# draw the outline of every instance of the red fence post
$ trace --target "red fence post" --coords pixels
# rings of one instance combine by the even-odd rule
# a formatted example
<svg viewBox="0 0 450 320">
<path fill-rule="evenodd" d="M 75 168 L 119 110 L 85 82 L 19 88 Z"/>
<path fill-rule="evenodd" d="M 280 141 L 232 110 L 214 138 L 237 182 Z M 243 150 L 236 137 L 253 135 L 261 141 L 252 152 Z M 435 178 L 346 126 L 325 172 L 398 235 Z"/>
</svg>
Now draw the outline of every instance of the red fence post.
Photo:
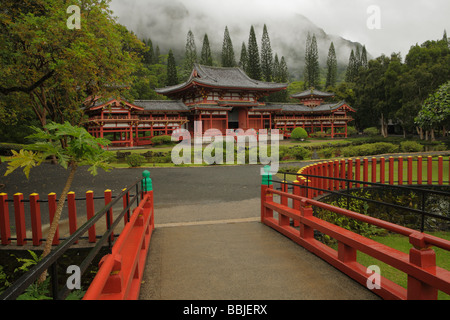
<svg viewBox="0 0 450 320">
<path fill-rule="evenodd" d="M 398 158 L 398 183 L 399 185 L 403 185 L 403 158 L 404 157 L 400 156 Z"/>
<path fill-rule="evenodd" d="M 42 241 L 41 242 L 42 236 L 41 217 L 40 206 L 38 201 L 40 196 L 36 193 L 34 193 L 30 195 L 30 207 L 31 219 L 33 246 L 37 246 L 41 245 Z"/>
<path fill-rule="evenodd" d="M 351 158 L 350 157 L 347 161 L 347 179 L 349 180 L 353 180 L 353 159 Z M 349 188 L 352 188 L 353 185 L 352 182 L 348 182 L 349 184 Z"/>
<path fill-rule="evenodd" d="M 409 241 L 414 247 L 410 249 L 410 263 L 427 270 L 432 273 L 435 273 L 436 265 L 436 258 L 435 251 L 428 247 L 424 240 L 424 234 L 416 232 L 409 235 Z M 432 286 L 417 279 L 409 275 L 408 274 L 407 295 L 407 300 L 437 300 L 438 290 Z"/>
<path fill-rule="evenodd" d="M 438 184 L 441 185 L 443 184 L 443 158 L 444 157 L 440 156 L 438 158 Z"/>
<path fill-rule="evenodd" d="M 289 225 L 289 217 L 284 215 L 280 213 L 278 213 L 278 223 L 280 226 L 284 226 Z M 286 196 L 282 195 L 280 197 L 280 203 L 285 206 L 288 206 L 288 199 Z M 286 181 L 283 180 L 281 183 L 281 191 L 287 193 L 288 191 L 288 184 L 287 186 Z"/>
<path fill-rule="evenodd" d="M 363 180 L 364 182 L 368 182 L 368 158 L 364 158 L 363 161 Z M 368 186 L 366 185 L 368 184 L 364 184 L 364 187 Z"/>
<path fill-rule="evenodd" d="M 346 163 L 344 159 L 341 159 L 340 164 L 340 173 L 339 178 L 344 179 L 346 178 Z M 341 180 L 340 185 L 340 189 L 345 189 L 346 185 L 346 182 L 343 180 Z"/>
<path fill-rule="evenodd" d="M 393 157 L 389 157 L 389 184 L 392 185 L 394 184 L 394 159 Z"/>
<path fill-rule="evenodd" d="M 124 210 L 128 206 L 130 198 L 129 197 L 129 192 L 127 192 L 123 197 L 123 206 Z M 124 216 L 124 225 L 125 225 L 129 222 L 130 216 L 130 210 L 129 208 Z M 124 191 L 127 189 L 125 188 L 121 190 Z"/>
<path fill-rule="evenodd" d="M 293 190 L 293 194 L 297 196 L 301 196 L 301 190 L 300 181 L 296 180 L 292 183 L 294 183 Z M 300 209 L 300 201 L 298 200 L 293 200 L 293 209 L 297 210 L 298 212 Z M 299 226 L 299 222 L 298 220 L 294 220 L 294 225 L 295 227 Z"/>
<path fill-rule="evenodd" d="M 417 182 L 419 185 L 422 184 L 422 156 L 418 156 L 417 161 Z"/>
<path fill-rule="evenodd" d="M 412 166 L 412 157 L 410 156 L 408 156 L 407 161 L 407 176 L 408 184 L 411 185 L 412 185 L 412 171 L 413 173 Z"/>
<path fill-rule="evenodd" d="M 7 200 L 7 194 L 5 193 L 0 193 L 0 227 L 1 241 L 2 245 L 7 245 L 11 243 L 10 223 L 9 216 L 9 210 Z"/>
<path fill-rule="evenodd" d="M 380 159 L 380 183 L 383 184 L 385 183 L 385 159 L 386 158 L 382 157 Z"/>
<path fill-rule="evenodd" d="M 108 211 L 106 215 L 106 224 L 108 231 L 111 225 L 112 227 L 113 221 L 113 213 L 112 206 Z M 111 190 L 108 189 L 104 191 L 104 196 L 105 206 L 109 204 L 112 200 L 112 194 Z M 114 233 L 112 232 L 110 237 L 111 241 L 114 241 Z"/>
<path fill-rule="evenodd" d="M 70 192 L 67 194 L 68 204 L 69 223 L 69 227 L 70 235 L 72 235 L 77 229 L 77 215 L 75 198 L 75 194 L 74 192 Z M 78 241 L 74 242 L 78 244 Z"/>
<path fill-rule="evenodd" d="M 376 173 L 377 165 L 377 159 L 374 157 L 372 157 L 372 166 L 371 171 L 372 173 L 371 182 L 376 183 L 377 181 L 376 177 L 377 171 Z"/>
<path fill-rule="evenodd" d="M 360 158 L 356 158 L 355 163 L 355 180 L 360 181 L 361 173 L 361 166 L 360 168 L 361 163 Z M 358 183 L 356 183 L 356 187 L 359 188 L 360 186 L 360 184 Z"/>
<path fill-rule="evenodd" d="M 339 160 L 335 160 L 334 163 L 334 178 L 339 178 Z M 339 180 L 334 180 L 334 190 L 339 190 Z M 309 199 L 309 196 L 308 197 Z"/>
<path fill-rule="evenodd" d="M 16 231 L 17 245 L 21 246 L 25 244 L 26 244 L 26 232 L 25 217 L 23 199 L 23 194 L 21 193 L 16 193 L 13 197 L 14 201 L 15 221 Z"/>
<path fill-rule="evenodd" d="M 94 217 L 95 211 L 94 206 L 93 191 L 90 190 L 86 192 L 86 208 L 87 220 L 92 219 L 90 218 Z M 95 243 L 96 241 L 96 236 L 95 223 L 93 226 L 89 228 L 88 233 L 89 242 L 91 243 Z"/>
<path fill-rule="evenodd" d="M 314 229 L 305 224 L 300 221 L 300 229 L 299 227 L 300 233 L 300 237 L 306 240 L 310 240 L 314 239 Z M 300 212 L 301 216 L 306 218 L 314 216 L 313 215 L 313 211 L 311 206 L 307 204 L 305 200 L 302 200 L 300 206 Z"/>
<path fill-rule="evenodd" d="M 55 193 L 52 193 L 48 194 L 48 201 L 49 213 L 49 217 L 50 225 L 52 224 L 56 210 L 57 206 L 56 198 L 56 194 Z M 54 245 L 59 245 L 60 242 L 59 237 L 59 226 L 57 226 L 56 230 L 52 243 Z"/>
<path fill-rule="evenodd" d="M 433 157 L 429 156 L 427 158 L 427 182 L 429 185 L 433 184 L 432 179 L 432 158 Z"/>
</svg>

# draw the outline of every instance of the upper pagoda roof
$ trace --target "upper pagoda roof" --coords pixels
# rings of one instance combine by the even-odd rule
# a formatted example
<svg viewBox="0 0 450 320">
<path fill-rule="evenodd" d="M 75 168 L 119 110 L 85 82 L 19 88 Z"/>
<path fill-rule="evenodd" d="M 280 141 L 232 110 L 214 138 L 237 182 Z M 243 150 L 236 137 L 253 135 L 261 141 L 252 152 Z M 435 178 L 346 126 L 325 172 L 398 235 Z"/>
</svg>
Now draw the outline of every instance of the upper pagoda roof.
<svg viewBox="0 0 450 320">
<path fill-rule="evenodd" d="M 307 90 L 290 96 L 293 98 L 298 98 L 300 99 L 317 97 L 324 98 L 333 97 L 334 95 L 334 93 L 320 91 L 312 88 L 313 89 Z"/>
<path fill-rule="evenodd" d="M 177 85 L 156 89 L 157 93 L 168 95 L 183 91 L 197 85 L 206 87 L 228 89 L 239 89 L 269 91 L 277 91 L 285 89 L 288 84 L 284 84 L 260 81 L 252 79 L 246 75 L 242 69 L 237 67 L 223 68 L 225 67 L 213 67 L 196 64 L 194 64 L 194 68 L 189 78 L 186 82 Z"/>
</svg>

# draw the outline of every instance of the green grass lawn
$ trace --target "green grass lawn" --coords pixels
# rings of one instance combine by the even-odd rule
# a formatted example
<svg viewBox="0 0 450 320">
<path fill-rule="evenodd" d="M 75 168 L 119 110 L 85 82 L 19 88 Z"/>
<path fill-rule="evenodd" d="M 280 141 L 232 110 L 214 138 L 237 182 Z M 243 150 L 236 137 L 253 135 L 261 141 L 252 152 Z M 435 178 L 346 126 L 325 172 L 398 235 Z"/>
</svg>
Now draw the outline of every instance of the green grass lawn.
<svg viewBox="0 0 450 320">
<path fill-rule="evenodd" d="M 407 288 L 407 275 L 395 268 L 368 255 L 358 251 L 357 261 L 361 264 L 366 267 L 373 265 L 377 265 L 380 269 L 381 275 L 382 276 L 392 281 L 405 288 Z M 387 236 L 374 236 L 372 239 L 380 243 L 408 254 L 411 246 L 407 237 L 399 235 L 389 235 Z M 436 265 L 446 270 L 450 270 L 450 252 L 442 249 L 433 247 L 433 249 L 436 253 Z M 450 240 L 450 232 L 433 232 L 432 235 L 449 240 Z M 443 292 L 439 291 L 438 296 L 438 300 L 450 300 L 450 295 L 448 295 Z"/>
</svg>

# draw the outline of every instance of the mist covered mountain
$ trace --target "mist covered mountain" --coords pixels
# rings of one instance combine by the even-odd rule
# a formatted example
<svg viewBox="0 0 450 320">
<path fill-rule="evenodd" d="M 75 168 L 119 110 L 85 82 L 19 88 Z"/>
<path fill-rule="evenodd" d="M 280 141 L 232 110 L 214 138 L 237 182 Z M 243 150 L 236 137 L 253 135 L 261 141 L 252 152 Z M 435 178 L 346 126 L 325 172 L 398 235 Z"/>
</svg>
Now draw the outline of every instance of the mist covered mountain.
<svg viewBox="0 0 450 320">
<path fill-rule="evenodd" d="M 299 80 L 302 76 L 306 43 L 308 32 L 316 36 L 318 45 L 320 66 L 325 67 L 330 44 L 333 40 L 339 65 L 346 66 L 352 49 L 362 44 L 352 42 L 339 36 L 325 33 L 323 29 L 313 23 L 305 16 L 288 11 L 284 12 L 280 15 L 275 13 L 262 16 L 255 10 L 255 14 L 230 7 L 226 10 L 212 6 L 200 5 L 195 1 L 171 0 L 129 0 L 125 1 L 115 0 L 111 2 L 111 9 L 118 18 L 118 22 L 126 26 L 140 38 L 150 38 L 154 45 L 158 45 L 162 54 L 166 54 L 170 48 L 174 51 L 177 62 L 181 62 L 185 49 L 187 33 L 190 29 L 194 33 L 198 55 L 200 55 L 203 38 L 206 32 L 211 48 L 219 62 L 225 27 L 228 26 L 237 61 L 239 61 L 242 43 L 248 44 L 250 26 L 254 26 L 258 43 L 260 49 L 263 26 L 267 25 L 273 53 L 277 53 L 279 57 L 284 56 L 292 77 Z M 342 23 L 337 19 L 336 23 Z"/>
</svg>

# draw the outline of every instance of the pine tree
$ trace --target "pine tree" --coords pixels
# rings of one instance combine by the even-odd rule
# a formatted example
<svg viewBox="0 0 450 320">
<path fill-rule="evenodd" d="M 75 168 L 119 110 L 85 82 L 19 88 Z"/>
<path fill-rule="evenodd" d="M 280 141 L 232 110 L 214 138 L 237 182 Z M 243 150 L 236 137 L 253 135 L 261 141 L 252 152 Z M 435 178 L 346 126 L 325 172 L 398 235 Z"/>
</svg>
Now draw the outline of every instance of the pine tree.
<svg viewBox="0 0 450 320">
<path fill-rule="evenodd" d="M 275 54 L 275 56 L 273 66 L 273 75 L 272 80 L 275 82 L 280 82 L 280 75 L 281 77 L 280 62 L 278 56 L 278 54 Z"/>
<path fill-rule="evenodd" d="M 280 77 L 279 81 L 282 83 L 287 83 L 289 78 L 289 74 L 287 64 L 283 55 L 280 61 Z"/>
<path fill-rule="evenodd" d="M 312 38 L 309 33 L 307 37 L 306 51 L 305 56 L 304 82 L 305 89 L 317 87 L 319 83 L 319 64 L 318 55 L 317 40 L 314 34 Z"/>
<path fill-rule="evenodd" d="M 254 28 L 255 27 L 251 26 L 248 45 L 248 69 L 247 73 L 250 78 L 257 80 L 261 80 L 261 74 L 260 57 L 256 38 Z"/>
<path fill-rule="evenodd" d="M 191 30 L 189 30 L 187 36 L 186 48 L 185 55 L 184 68 L 189 74 L 193 68 L 194 63 L 198 62 L 197 61 L 197 57 L 195 41 L 194 35 Z"/>
<path fill-rule="evenodd" d="M 143 58 L 143 62 L 148 65 L 154 64 L 155 62 L 154 52 L 152 42 L 150 38 L 146 39 L 142 39 L 144 40 L 142 41 L 145 45 L 147 49 L 148 50 L 144 52 Z"/>
<path fill-rule="evenodd" d="M 233 47 L 230 35 L 227 27 L 225 27 L 223 44 L 222 49 L 222 66 L 225 67 L 235 67 L 236 65 L 235 56 Z"/>
<path fill-rule="evenodd" d="M 346 73 L 345 81 L 348 82 L 355 82 L 357 73 L 357 63 L 356 58 L 354 52 L 354 51 L 352 48 L 349 60 L 349 62 Z"/>
<path fill-rule="evenodd" d="M 361 66 L 365 69 L 369 68 L 368 67 L 367 53 L 366 48 L 365 46 L 362 47 L 361 58 Z"/>
<path fill-rule="evenodd" d="M 239 65 L 247 74 L 248 68 L 248 56 L 246 47 L 244 41 L 242 44 L 240 59 Z"/>
<path fill-rule="evenodd" d="M 159 64 L 160 62 L 160 49 L 158 44 L 155 50 L 154 58 L 154 62 L 155 64 Z"/>
<path fill-rule="evenodd" d="M 209 41 L 207 34 L 206 33 L 203 40 L 203 44 L 201 54 L 200 63 L 204 65 L 211 66 L 213 64 L 211 51 Z"/>
<path fill-rule="evenodd" d="M 329 48 L 329 51 L 327 61 L 327 73 L 326 84 L 326 88 L 331 87 L 329 86 L 333 87 L 336 85 L 337 77 L 337 60 L 334 45 L 332 41 L 331 44 Z"/>
<path fill-rule="evenodd" d="M 270 82 L 272 81 L 273 65 L 272 67 L 273 61 L 273 56 L 269 37 L 266 25 L 264 25 L 261 46 L 261 69 L 263 77 L 265 81 Z"/>
<path fill-rule="evenodd" d="M 177 73 L 176 62 L 173 54 L 171 48 L 169 51 L 167 63 L 167 75 L 166 86 L 170 86 L 178 84 L 178 78 Z"/>
<path fill-rule="evenodd" d="M 357 69 L 359 69 L 360 66 L 362 66 L 361 58 L 361 54 L 359 46 L 358 45 L 356 46 L 355 57 Z"/>
</svg>

